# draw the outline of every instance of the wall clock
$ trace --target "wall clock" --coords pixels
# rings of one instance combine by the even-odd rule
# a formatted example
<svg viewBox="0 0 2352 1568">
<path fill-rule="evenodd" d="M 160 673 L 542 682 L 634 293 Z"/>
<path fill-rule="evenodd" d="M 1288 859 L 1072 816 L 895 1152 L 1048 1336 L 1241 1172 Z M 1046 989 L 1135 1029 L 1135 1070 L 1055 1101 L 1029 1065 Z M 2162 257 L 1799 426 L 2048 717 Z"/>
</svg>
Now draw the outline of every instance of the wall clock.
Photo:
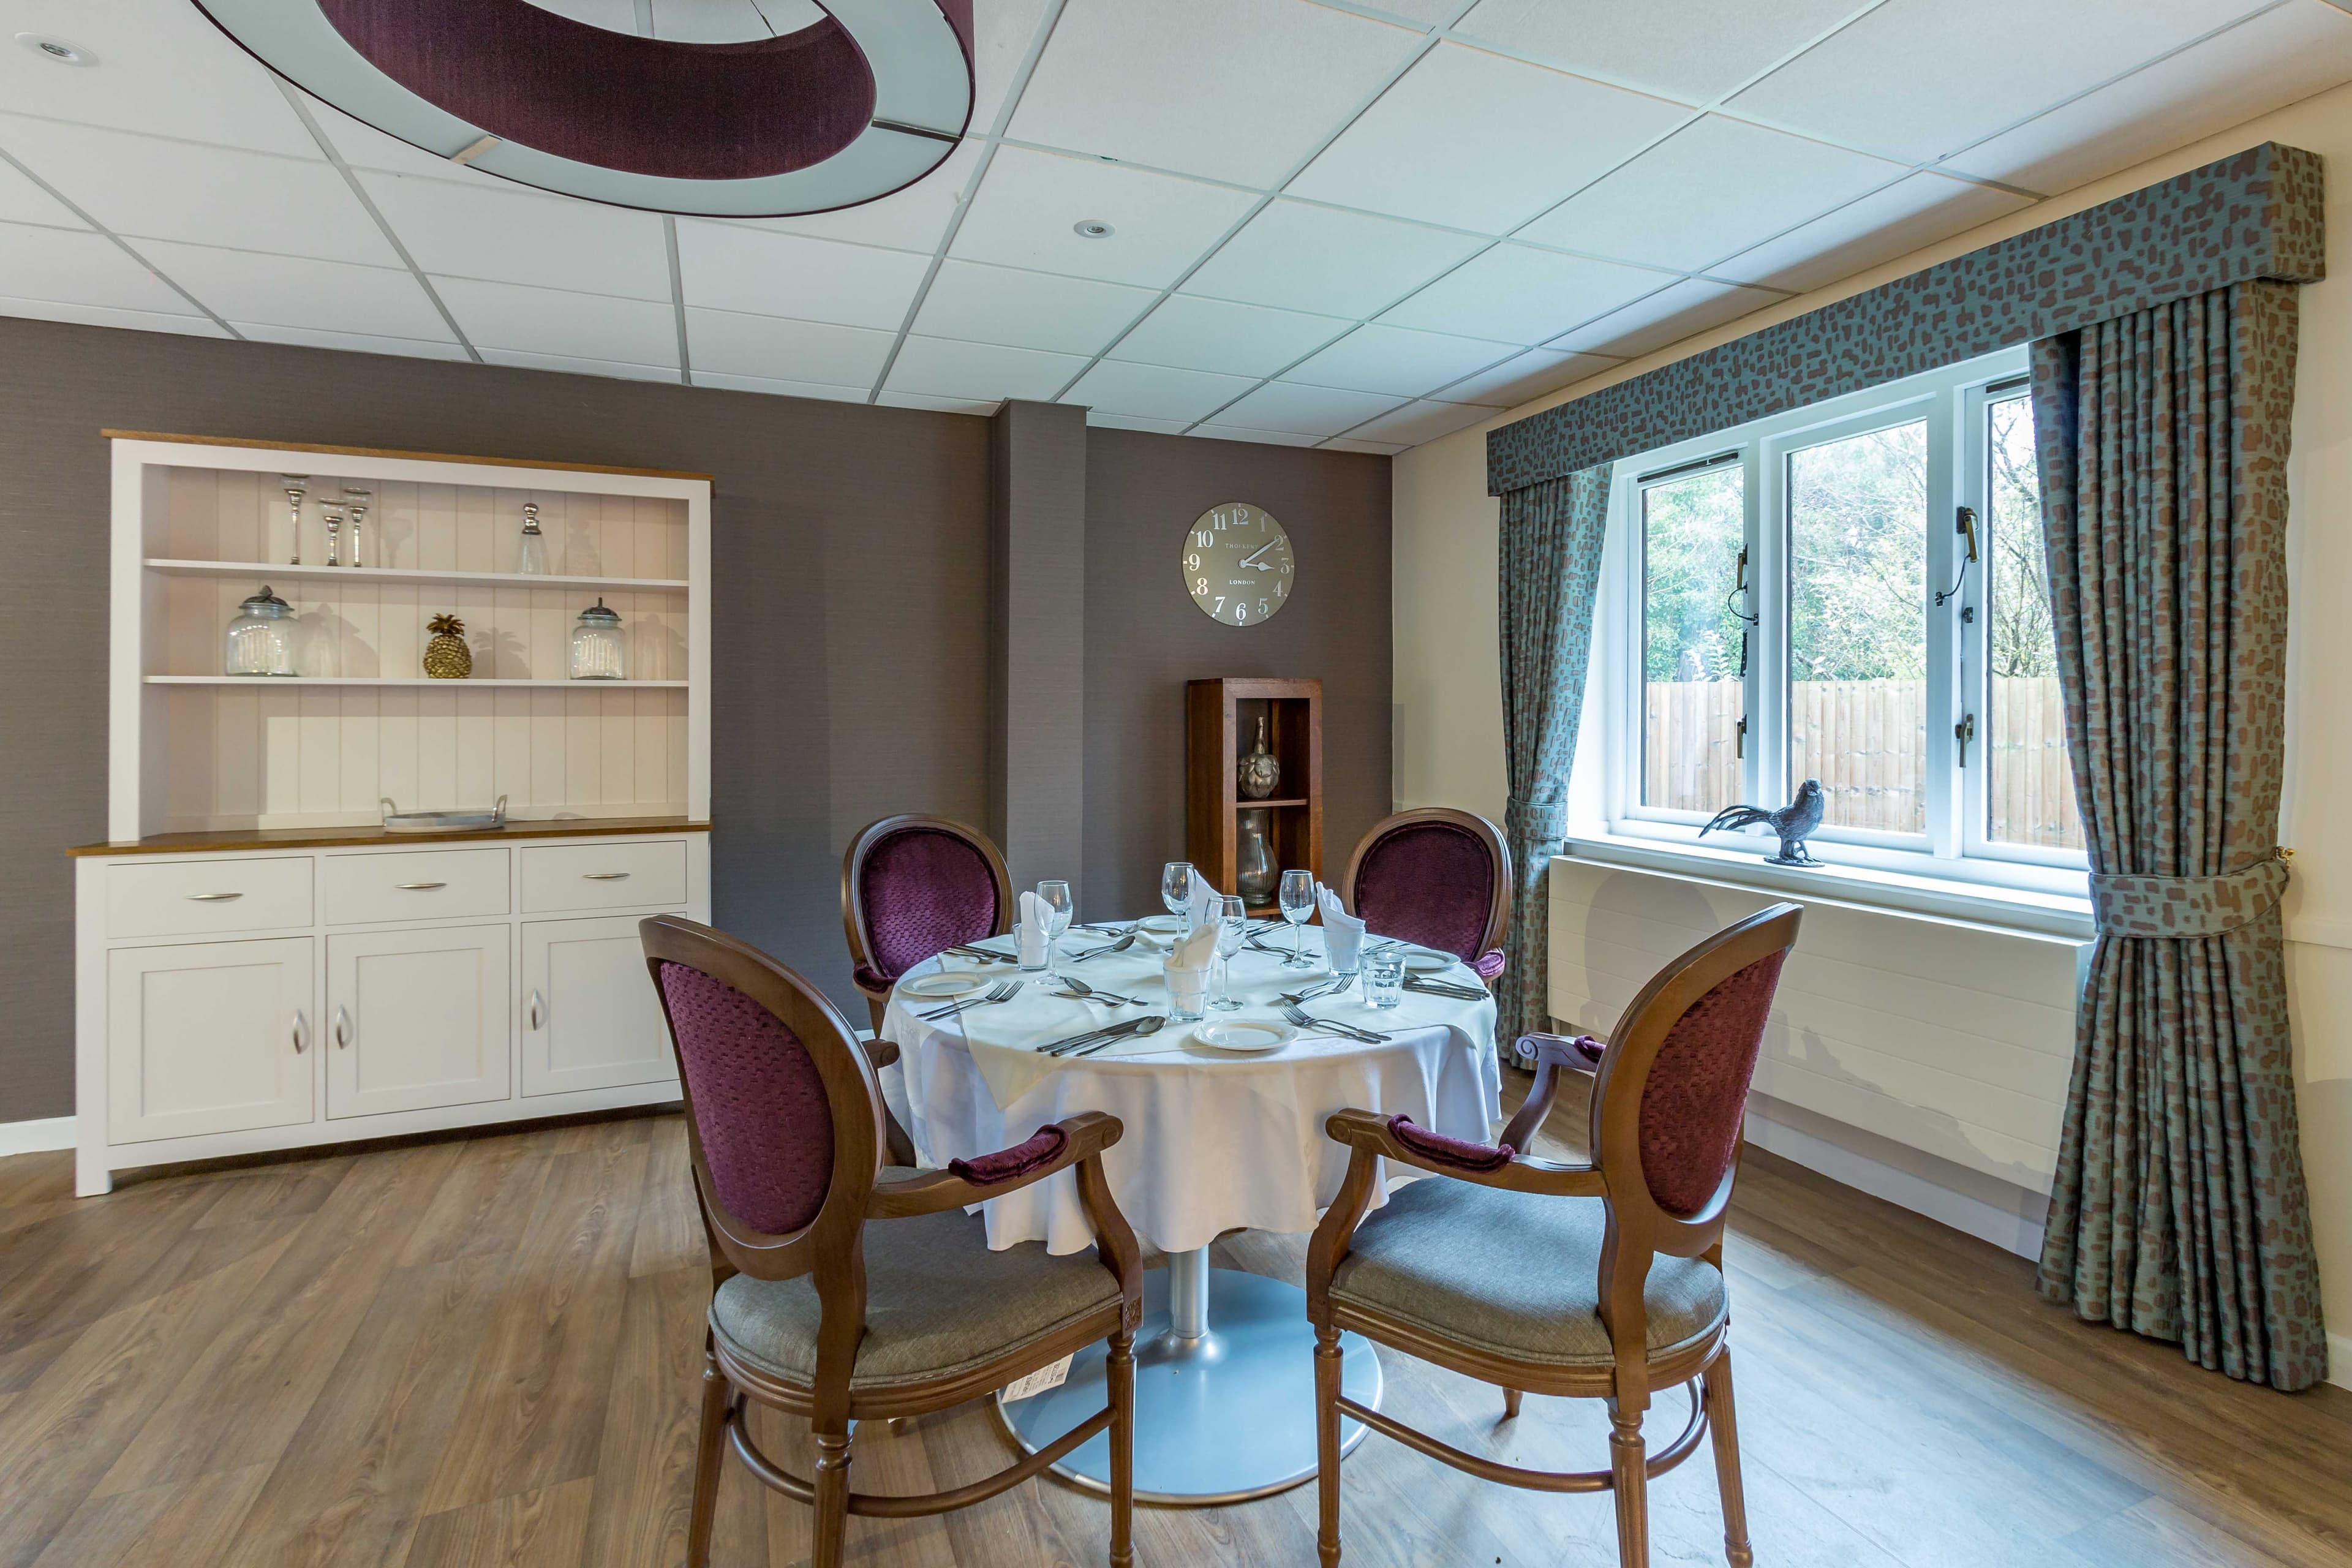
<svg viewBox="0 0 2352 1568">
<path fill-rule="evenodd" d="M 1296 567 L 1290 539 L 1281 524 L 1261 507 L 1231 501 L 1203 512 L 1186 531 L 1181 558 L 1185 589 L 1202 612 L 1224 624 L 1238 626 L 1264 622 L 1283 608 L 1291 595 Z"/>
</svg>

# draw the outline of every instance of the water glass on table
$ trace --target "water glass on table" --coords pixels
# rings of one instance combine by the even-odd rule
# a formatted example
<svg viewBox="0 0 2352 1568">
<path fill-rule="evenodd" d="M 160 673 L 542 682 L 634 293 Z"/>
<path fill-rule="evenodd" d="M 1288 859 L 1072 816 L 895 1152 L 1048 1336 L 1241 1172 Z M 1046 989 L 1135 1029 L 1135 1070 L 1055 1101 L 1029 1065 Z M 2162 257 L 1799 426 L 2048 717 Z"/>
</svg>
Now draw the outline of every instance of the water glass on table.
<svg viewBox="0 0 2352 1568">
<path fill-rule="evenodd" d="M 1214 911 L 1219 923 L 1219 933 L 1216 949 L 1221 973 L 1220 995 L 1210 1005 L 1222 1011 L 1239 1010 L 1244 1005 L 1232 994 L 1230 970 L 1231 960 L 1241 949 L 1246 937 L 1247 913 L 1244 898 L 1225 895 L 1219 900 Z"/>
<path fill-rule="evenodd" d="M 1074 903 L 1069 884 L 1064 879 L 1039 881 L 1035 890 L 1036 899 L 1043 910 L 1046 936 L 1046 965 L 1049 972 L 1055 969 L 1059 940 L 1070 927 L 1074 910 Z"/>
<path fill-rule="evenodd" d="M 1282 874 L 1278 893 L 1278 907 L 1285 920 L 1292 923 L 1294 930 L 1294 950 L 1292 955 L 1284 961 L 1284 967 L 1290 969 L 1306 969 L 1314 967 L 1313 962 L 1303 954 L 1303 926 L 1316 912 L 1315 881 L 1311 873 L 1305 870 L 1286 870 Z"/>
<path fill-rule="evenodd" d="M 1406 947 L 1397 944 L 1368 952 L 1362 957 L 1362 984 L 1365 999 L 1375 1008 L 1393 1008 L 1400 1005 L 1405 968 Z"/>
<path fill-rule="evenodd" d="M 1168 1017 L 1173 1023 L 1197 1022 L 1204 1017 L 1209 973 L 1206 968 L 1180 968 L 1171 961 L 1163 961 L 1162 974 L 1169 998 Z"/>
</svg>

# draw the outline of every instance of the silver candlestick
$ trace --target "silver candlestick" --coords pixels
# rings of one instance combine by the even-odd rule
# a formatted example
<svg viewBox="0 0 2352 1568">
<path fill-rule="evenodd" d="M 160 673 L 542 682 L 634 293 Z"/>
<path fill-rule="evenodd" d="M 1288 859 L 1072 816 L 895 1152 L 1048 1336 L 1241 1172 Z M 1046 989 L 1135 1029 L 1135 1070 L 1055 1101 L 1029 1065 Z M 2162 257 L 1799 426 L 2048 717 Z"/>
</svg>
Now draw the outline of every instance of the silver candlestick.
<svg viewBox="0 0 2352 1568">
<path fill-rule="evenodd" d="M 351 551 L 351 566 L 357 569 L 362 565 L 362 524 L 372 500 L 372 492 L 366 489 L 347 487 L 344 491 L 347 501 Z"/>
<path fill-rule="evenodd" d="M 342 518 L 341 508 L 322 501 L 321 512 L 326 530 L 327 552 L 325 564 L 330 568 L 339 567 L 339 532 Z"/>
<path fill-rule="evenodd" d="M 284 474 L 281 478 L 289 507 L 289 531 L 290 545 L 289 564 L 300 565 L 299 542 L 301 509 L 310 477 Z"/>
</svg>

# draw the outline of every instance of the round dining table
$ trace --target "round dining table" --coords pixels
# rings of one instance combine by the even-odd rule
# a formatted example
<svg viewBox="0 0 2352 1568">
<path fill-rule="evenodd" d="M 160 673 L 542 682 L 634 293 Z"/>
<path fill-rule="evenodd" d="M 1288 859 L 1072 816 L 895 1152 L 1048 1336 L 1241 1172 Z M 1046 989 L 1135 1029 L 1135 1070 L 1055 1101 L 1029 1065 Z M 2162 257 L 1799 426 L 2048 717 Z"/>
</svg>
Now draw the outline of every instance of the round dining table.
<svg viewBox="0 0 2352 1568">
<path fill-rule="evenodd" d="M 1053 1044 L 1108 1025 L 1169 1014 L 1164 942 L 1147 934 L 1116 949 L 1127 925 L 1072 929 L 1059 942 L 1051 970 L 1021 972 L 1012 963 L 943 953 L 900 976 L 880 1031 L 901 1048 L 908 1131 L 920 1159 L 935 1166 L 1020 1143 L 1039 1127 L 1086 1110 L 1118 1115 L 1125 1133 L 1102 1157 L 1110 1190 L 1142 1242 L 1166 1255 L 1168 1268 L 1149 1273 L 1137 1349 L 1135 1495 L 1150 1502 L 1206 1505 L 1265 1495 L 1311 1479 L 1318 1465 L 1310 1327 L 1303 1289 L 1255 1273 L 1210 1268 L 1208 1244 L 1234 1229 L 1308 1233 L 1341 1184 L 1349 1152 L 1325 1136 L 1324 1121 L 1342 1108 L 1402 1115 L 1441 1134 L 1485 1142 L 1500 1115 L 1495 1004 L 1474 972 L 1457 963 L 1421 977 L 1476 994 L 1475 997 L 1407 990 L 1394 1009 L 1370 1006 L 1359 984 L 1304 1004 L 1313 1019 L 1273 1048 L 1249 1054 L 1215 1048 L 1194 1038 L 1203 1025 L 1236 1020 L 1282 1024 L 1281 997 L 1330 980 L 1318 926 L 1301 933 L 1311 968 L 1286 967 L 1293 934 L 1276 923 L 1252 921 L 1248 944 L 1230 961 L 1230 994 L 1244 1005 L 1080 1054 L 1047 1055 Z M 981 1205 L 992 1248 L 1040 1241 L 1058 1255 L 1094 1244 L 1071 1172 Z M 1028 1452 L 1046 1446 L 1104 1405 L 1103 1345 L 1077 1355 L 1060 1386 L 997 1405 L 1009 1431 Z M 1377 1409 L 1381 1376 L 1374 1347 L 1352 1332 L 1342 1337 L 1344 1393 Z M 1022 982 L 1012 997 L 934 1017 L 955 1002 L 920 993 L 958 983 L 930 977 L 963 969 L 993 985 Z M 1108 1439 L 1098 1435 L 1053 1468 L 1076 1485 L 1108 1490 Z M 1365 1429 L 1347 1421 L 1341 1441 L 1351 1448 Z M 1011 937 L 974 945 L 1010 956 Z M 1076 997 L 1059 976 L 1082 983 L 1097 994 Z M 1337 1025 L 1383 1037 L 1376 1043 L 1340 1033 Z"/>
</svg>

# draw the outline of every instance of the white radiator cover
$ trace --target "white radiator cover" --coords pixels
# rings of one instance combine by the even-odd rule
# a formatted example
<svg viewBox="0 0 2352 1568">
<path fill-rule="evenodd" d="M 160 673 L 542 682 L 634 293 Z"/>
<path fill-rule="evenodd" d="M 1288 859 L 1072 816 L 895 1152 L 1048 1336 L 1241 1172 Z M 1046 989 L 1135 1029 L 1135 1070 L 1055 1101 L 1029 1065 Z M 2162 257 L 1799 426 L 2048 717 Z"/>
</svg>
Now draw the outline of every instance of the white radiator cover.
<svg viewBox="0 0 2352 1568">
<path fill-rule="evenodd" d="M 1799 942 L 1783 972 L 1755 1084 L 1759 1092 L 2032 1191 L 2049 1193 L 2073 1056 L 2076 995 L 2090 942 L 1815 897 L 1794 896 L 1807 910 Z M 1657 968 L 1714 931 L 1790 896 L 1682 874 L 1560 857 L 1549 867 L 1549 1010 L 1557 1019 L 1578 1027 L 1606 1031 Z"/>
</svg>

